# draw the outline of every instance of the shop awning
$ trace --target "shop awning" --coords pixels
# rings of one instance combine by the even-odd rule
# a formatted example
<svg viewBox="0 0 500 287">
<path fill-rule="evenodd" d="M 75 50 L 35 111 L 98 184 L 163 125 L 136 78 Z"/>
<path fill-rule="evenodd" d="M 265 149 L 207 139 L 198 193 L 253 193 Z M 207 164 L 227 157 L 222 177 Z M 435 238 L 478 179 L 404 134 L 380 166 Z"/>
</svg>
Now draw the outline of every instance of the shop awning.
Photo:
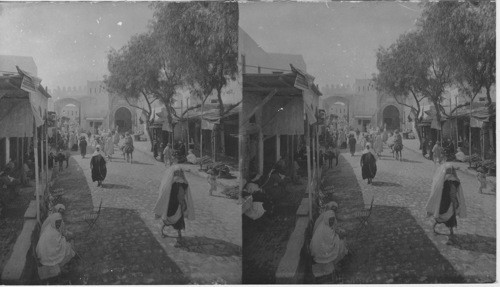
<svg viewBox="0 0 500 287">
<path fill-rule="evenodd" d="M 47 110 L 47 103 L 50 96 L 40 84 L 41 80 L 18 68 L 18 75 L 0 76 L 0 137 L 22 137 L 24 136 L 31 137 L 33 133 L 33 122 L 38 126 L 43 125 L 45 114 Z"/>
<path fill-rule="evenodd" d="M 262 119 L 262 130 L 265 135 L 299 135 L 304 133 L 304 120 L 306 115 L 309 124 L 313 124 L 317 121 L 316 117 L 318 109 L 320 92 L 313 82 L 315 78 L 291 65 L 292 73 L 260 74 L 243 74 L 243 118 L 247 119 L 251 117 L 251 112 L 258 108 L 268 95 L 273 95 L 261 109 Z M 247 129 L 247 122 L 244 129 Z"/>
</svg>

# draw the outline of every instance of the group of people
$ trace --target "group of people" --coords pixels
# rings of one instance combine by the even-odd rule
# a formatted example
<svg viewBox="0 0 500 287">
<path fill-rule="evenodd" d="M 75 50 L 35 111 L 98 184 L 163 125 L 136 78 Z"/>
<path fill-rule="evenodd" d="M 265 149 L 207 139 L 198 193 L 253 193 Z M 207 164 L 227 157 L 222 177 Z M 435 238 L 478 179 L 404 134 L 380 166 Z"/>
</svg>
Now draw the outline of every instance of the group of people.
<svg viewBox="0 0 500 287">
<path fill-rule="evenodd" d="M 169 142 L 163 149 L 163 143 L 155 140 L 153 143 L 153 150 L 155 160 L 160 155 L 160 161 L 164 162 L 165 166 L 168 167 L 174 164 L 179 163 L 187 162 L 193 164 L 197 164 L 199 159 L 196 156 L 192 148 L 189 148 L 187 156 L 186 153 L 186 147 L 183 141 L 178 141 L 174 146 Z M 158 150 L 161 150 L 161 153 L 158 153 Z"/>
<path fill-rule="evenodd" d="M 436 139 L 435 143 L 432 139 L 424 137 L 422 141 L 422 153 L 424 157 L 430 160 L 434 161 L 434 163 L 438 164 L 455 159 L 455 148 L 454 144 L 451 139 L 445 138 L 442 143 Z"/>
</svg>

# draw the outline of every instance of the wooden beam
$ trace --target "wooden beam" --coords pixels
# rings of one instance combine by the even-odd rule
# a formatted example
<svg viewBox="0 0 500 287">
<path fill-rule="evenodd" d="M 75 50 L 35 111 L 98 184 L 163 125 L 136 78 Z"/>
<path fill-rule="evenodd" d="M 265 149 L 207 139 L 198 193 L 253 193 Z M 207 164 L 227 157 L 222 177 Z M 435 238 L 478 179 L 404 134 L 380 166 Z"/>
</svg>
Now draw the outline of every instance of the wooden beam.
<svg viewBox="0 0 500 287">
<path fill-rule="evenodd" d="M 274 89 L 265 97 L 261 103 L 254 107 L 252 111 L 245 117 L 243 121 L 243 125 L 245 125 L 255 113 L 265 105 L 268 101 L 272 99 L 273 96 L 277 93 L 277 89 Z"/>
</svg>

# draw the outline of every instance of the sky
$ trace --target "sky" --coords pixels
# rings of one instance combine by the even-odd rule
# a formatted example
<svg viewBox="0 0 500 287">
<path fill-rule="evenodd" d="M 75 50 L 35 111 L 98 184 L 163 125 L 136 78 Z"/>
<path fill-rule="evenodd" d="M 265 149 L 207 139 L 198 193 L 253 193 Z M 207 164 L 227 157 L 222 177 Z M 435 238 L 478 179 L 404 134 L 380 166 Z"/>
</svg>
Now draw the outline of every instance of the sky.
<svg viewBox="0 0 500 287">
<path fill-rule="evenodd" d="M 422 9 L 419 3 L 374 2 L 370 2 L 288 3 L 240 3 L 240 25 L 266 52 L 300 54 L 304 57 L 307 68 L 307 72 L 316 78 L 315 83 L 322 87 L 328 84 L 353 84 L 355 79 L 370 78 L 372 74 L 377 72 L 376 65 L 376 50 L 381 46 L 387 47 L 394 42 L 403 33 L 415 27 L 416 19 L 420 16 Z"/>
<path fill-rule="evenodd" d="M 316 83 L 320 85 L 341 83 L 352 84 L 355 78 L 366 78 L 376 71 L 375 62 L 375 51 L 380 45 L 387 46 L 394 42 L 400 34 L 412 28 L 422 9 L 417 3 L 372 2 L 351 3 L 347 2 L 319 3 L 240 3 L 240 26 L 268 52 L 290 53 L 303 55 L 309 73 L 316 77 Z M 43 85 L 50 89 L 65 86 L 84 86 L 87 80 L 101 80 L 107 72 L 107 52 L 111 48 L 119 49 L 126 44 L 132 35 L 146 31 L 148 22 L 152 19 L 152 11 L 145 2 L 126 3 L 122 2 L 87 3 L 83 2 L 41 3 L 11 3 L 5 2 L 0 5 L 0 54 L 9 55 L 32 56 L 38 68 L 38 73 Z"/>
<path fill-rule="evenodd" d="M 84 86 L 88 80 L 102 80 L 107 71 L 107 52 L 112 48 L 118 49 L 125 45 L 132 35 L 145 32 L 153 13 L 148 7 L 148 3 L 126 3 L 122 2 L 108 3 L 7 3 L 3 2 L 0 6 L 0 54 L 5 55 L 32 56 L 38 69 L 38 75 L 42 80 L 42 84 L 50 89 L 65 86 Z"/>
</svg>

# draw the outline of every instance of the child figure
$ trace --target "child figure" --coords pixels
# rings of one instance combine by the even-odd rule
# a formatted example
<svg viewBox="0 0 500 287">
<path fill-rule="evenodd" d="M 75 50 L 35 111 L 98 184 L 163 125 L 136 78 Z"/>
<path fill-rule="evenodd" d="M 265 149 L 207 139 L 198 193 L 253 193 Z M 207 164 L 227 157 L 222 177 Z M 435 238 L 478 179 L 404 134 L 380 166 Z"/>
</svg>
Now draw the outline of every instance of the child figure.
<svg viewBox="0 0 500 287">
<path fill-rule="evenodd" d="M 216 177 L 216 173 L 214 169 L 211 169 L 207 172 L 208 174 L 207 180 L 210 185 L 210 189 L 209 192 L 210 196 L 212 196 L 214 191 L 217 191 L 217 184 Z"/>
<path fill-rule="evenodd" d="M 66 167 L 67 169 L 69 165 L 69 160 L 71 156 L 70 151 L 69 149 L 66 149 L 64 155 L 65 155 Z"/>
<path fill-rule="evenodd" d="M 487 183 L 485 170 L 482 168 L 480 169 L 478 169 L 478 173 L 477 173 L 476 177 L 480 185 L 479 188 L 479 193 L 481 194 L 483 193 L 483 189 L 486 189 L 487 187 Z"/>
<path fill-rule="evenodd" d="M 56 157 L 56 162 L 58 162 L 59 167 L 59 171 L 62 171 L 63 169 L 63 164 L 65 160 L 65 158 L 64 154 L 63 154 L 61 149 L 60 149 L 57 154 Z"/>
<path fill-rule="evenodd" d="M 433 156 L 433 160 L 435 164 L 441 164 L 444 160 L 443 148 L 440 146 L 438 141 L 437 140 L 432 150 Z"/>
</svg>

